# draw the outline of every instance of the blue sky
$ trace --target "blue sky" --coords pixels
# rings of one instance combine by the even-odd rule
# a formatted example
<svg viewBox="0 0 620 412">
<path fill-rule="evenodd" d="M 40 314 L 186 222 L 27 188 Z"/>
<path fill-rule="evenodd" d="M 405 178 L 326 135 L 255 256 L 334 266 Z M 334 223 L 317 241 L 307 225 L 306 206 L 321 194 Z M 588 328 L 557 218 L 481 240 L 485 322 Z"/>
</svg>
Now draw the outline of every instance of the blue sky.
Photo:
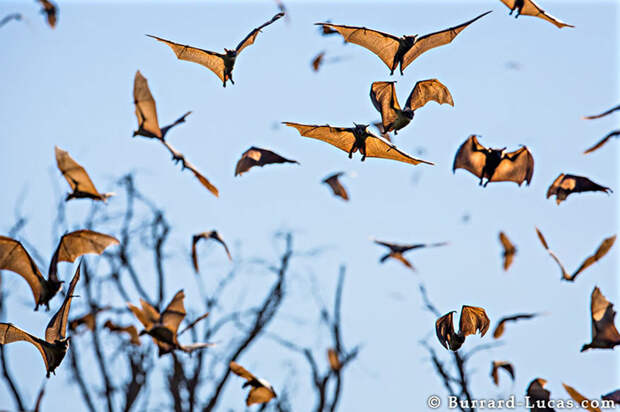
<svg viewBox="0 0 620 412">
<path fill-rule="evenodd" d="M 169 265 L 177 265 L 179 282 L 186 288 L 188 307 L 197 296 L 187 258 L 190 235 L 214 227 L 230 242 L 234 256 L 276 257 L 272 233 L 292 229 L 299 249 L 326 248 L 319 257 L 297 260 L 286 315 L 310 319 L 305 330 L 284 319 L 272 325 L 273 331 L 323 352 L 328 336 L 314 333 L 315 305 L 308 276 L 315 275 L 326 300 L 331 300 L 339 264 L 348 265 L 343 310 L 346 343 L 364 345 L 359 360 L 346 374 L 341 411 L 420 410 L 431 393 L 445 394 L 419 341 L 426 336 L 437 351 L 448 356 L 433 335 L 434 317 L 423 310 L 417 287 L 421 279 L 441 312 L 460 309 L 463 304 L 485 307 L 493 324 L 502 316 L 518 312 L 549 312 L 547 316 L 507 327 L 504 345 L 473 358 L 473 393 L 483 398 L 523 393 L 530 379 L 543 376 L 554 396 L 565 397 L 562 381 L 593 397 L 618 388 L 618 357 L 613 351 L 578 352 L 590 338 L 589 295 L 596 284 L 611 301 L 619 304 L 617 245 L 601 262 L 584 272 L 574 284 L 560 282 L 559 269 L 538 243 L 533 227 L 538 226 L 570 272 L 595 250 L 601 240 L 617 232 L 617 194 L 575 194 L 559 207 L 545 197 L 547 187 L 561 171 L 585 176 L 617 190 L 617 141 L 586 157 L 581 153 L 619 123 L 617 115 L 590 122 L 580 119 L 618 104 L 617 7 L 613 2 L 583 3 L 543 2 L 545 10 L 576 27 L 560 30 L 545 21 L 525 16 L 515 20 L 499 1 L 423 3 L 287 3 L 291 23 L 280 21 L 267 28 L 240 56 L 235 67 L 235 84 L 222 88 L 219 78 L 201 66 L 177 60 L 169 48 L 143 35 L 150 34 L 215 51 L 233 47 L 252 29 L 277 12 L 274 2 L 226 3 L 95 4 L 61 3 L 57 29 L 49 30 L 31 3 L 1 3 L 0 15 L 19 10 L 27 17 L 27 24 L 10 23 L 1 29 L 0 102 L 0 178 L 4 192 L 0 206 L 0 229 L 4 234 L 13 223 L 15 202 L 25 193 L 22 213 L 30 219 L 24 235 L 48 257 L 57 241 L 51 223 L 57 202 L 68 188 L 55 167 L 53 149 L 56 144 L 85 166 L 101 192 L 112 190 L 115 177 L 134 170 L 141 190 L 163 207 L 174 228 Z M 425 53 L 394 80 L 402 104 L 417 80 L 437 78 L 449 88 L 456 106 L 430 104 L 418 110 L 415 119 L 394 141 L 403 149 L 437 164 L 414 166 L 372 158 L 363 163 L 322 142 L 300 137 L 296 130 L 276 125 L 283 121 L 345 126 L 379 119 L 367 95 L 372 81 L 390 80 L 389 71 L 377 57 L 357 45 L 343 45 L 340 36 L 320 37 L 312 23 L 329 19 L 335 23 L 364 26 L 396 34 L 425 34 L 466 21 L 488 10 L 494 11 L 462 32 L 452 44 Z M 460 169 L 454 176 L 450 167 L 457 148 L 473 132 L 484 145 L 515 150 L 521 143 L 530 147 L 536 163 L 531 186 L 499 183 L 480 188 L 475 177 Z M 188 110 L 193 111 L 186 124 L 172 130 L 167 138 L 221 190 L 217 200 L 188 173 L 180 173 L 159 144 L 130 136 L 136 126 L 132 93 L 133 76 L 138 68 L 147 79 L 158 106 L 160 125 L 169 123 Z M 309 410 L 314 401 L 306 390 L 309 376 L 301 359 L 263 340 L 241 362 L 256 368 L 278 388 L 287 378 L 287 363 L 297 363 L 295 410 Z M 9 301 L 9 320 L 32 333 L 42 333 L 48 318 L 44 312 L 32 313 L 28 285 L 10 273 L 3 276 L 3 286 L 15 289 Z M 450 241 L 447 247 L 411 253 L 417 275 L 396 263 L 377 264 L 384 249 L 369 242 L 369 236 L 402 243 Z M 252 145 L 271 149 L 301 165 L 273 165 L 234 178 L 234 166 L 242 152 Z M 9 348 L 8 355 L 27 366 L 14 371 L 21 384 L 44 376 L 39 354 L 25 344 Z M 515 362 L 517 379 L 513 386 L 506 379 L 496 389 L 488 377 L 491 359 Z M 330 173 L 342 170 L 356 174 L 342 179 L 352 198 L 349 204 L 336 199 L 320 181 Z M 504 230 L 519 250 L 509 273 L 502 273 L 498 231 Z M 223 253 L 213 247 L 201 260 L 210 273 L 223 273 L 230 267 Z M 348 60 L 324 66 L 318 74 L 310 71 L 310 59 L 321 50 Z M 223 405 L 240 408 L 240 382 L 230 382 Z M 67 364 L 48 383 L 48 388 L 65 388 L 70 375 Z M 76 224 L 90 209 L 87 201 L 67 204 Z M 66 404 L 59 395 L 45 400 L 50 411 Z M 493 338 L 468 337 L 464 351 Z M 245 274 L 252 282 L 265 276 L 248 270 Z M 7 399 L 6 386 L 0 384 L 0 399 Z M 509 62 L 518 62 L 520 70 L 506 68 Z M 469 223 L 461 223 L 463 214 L 471 215 Z"/>
</svg>

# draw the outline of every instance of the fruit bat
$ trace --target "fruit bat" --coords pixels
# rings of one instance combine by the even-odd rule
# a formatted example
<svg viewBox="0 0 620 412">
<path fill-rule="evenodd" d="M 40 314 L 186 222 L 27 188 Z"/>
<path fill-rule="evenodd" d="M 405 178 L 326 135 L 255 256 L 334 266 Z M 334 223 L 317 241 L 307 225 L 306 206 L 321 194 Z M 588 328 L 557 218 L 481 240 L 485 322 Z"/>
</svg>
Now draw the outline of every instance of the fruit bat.
<svg viewBox="0 0 620 412">
<path fill-rule="evenodd" d="M 553 182 L 548 189 L 546 197 L 547 199 L 555 195 L 556 197 L 556 204 L 558 205 L 568 197 L 572 193 L 577 193 L 589 191 L 601 191 L 607 193 L 614 192 L 608 187 L 602 186 L 585 177 L 561 173 Z"/>
<path fill-rule="evenodd" d="M 502 361 L 492 361 L 492 366 L 490 375 L 492 378 L 495 385 L 498 386 L 499 384 L 499 377 L 498 373 L 499 369 L 505 370 L 510 376 L 514 383 L 515 377 L 514 368 L 512 364 L 508 362 Z"/>
<path fill-rule="evenodd" d="M 336 350 L 330 347 L 327 351 L 327 355 L 329 364 L 332 371 L 337 372 L 342 368 L 342 365 L 339 359 L 339 358 L 338 354 Z"/>
<path fill-rule="evenodd" d="M 55 4 L 48 0 L 38 0 L 42 7 L 41 13 L 46 15 L 47 21 L 51 28 L 55 28 L 57 20 L 57 15 L 58 9 Z"/>
<path fill-rule="evenodd" d="M 572 387 L 562 382 L 563 387 L 574 401 L 580 406 L 584 409 L 591 412 L 601 412 L 601 408 L 590 406 L 591 402 L 590 399 L 586 398 L 582 395 L 576 390 Z"/>
<path fill-rule="evenodd" d="M 67 181 L 71 188 L 72 192 L 67 194 L 65 201 L 83 198 L 106 202 L 108 198 L 115 195 L 115 193 L 100 193 L 95 187 L 92 181 L 84 168 L 71 157 L 69 153 L 55 146 L 55 153 L 57 165 L 62 174 Z"/>
<path fill-rule="evenodd" d="M 575 27 L 571 25 L 561 21 L 548 14 L 535 3 L 531 0 L 501 0 L 501 2 L 505 4 L 511 10 L 509 14 L 510 16 L 516 9 L 515 19 L 521 15 L 532 16 L 543 19 L 553 24 L 560 29 L 564 27 Z"/>
<path fill-rule="evenodd" d="M 306 125 L 289 122 L 283 122 L 283 124 L 293 127 L 298 130 L 301 136 L 308 137 L 324 141 L 348 153 L 350 159 L 352 154 L 359 150 L 362 155 L 362 162 L 368 157 L 382 158 L 399 161 L 415 165 L 422 163 L 433 165 L 433 163 L 423 160 L 415 158 L 397 148 L 396 146 L 382 138 L 374 135 L 367 130 L 368 125 L 361 125 L 355 124 L 354 128 L 334 127 L 327 125 L 320 126 L 318 125 Z"/>
<path fill-rule="evenodd" d="M 96 307 L 89 312 L 84 315 L 80 316 L 69 321 L 69 330 L 72 332 L 76 332 L 79 327 L 83 325 L 91 332 L 95 330 L 96 326 L 96 316 L 100 313 L 104 312 L 111 309 L 110 305 L 105 307 Z"/>
<path fill-rule="evenodd" d="M 229 365 L 231 371 L 235 374 L 247 380 L 242 386 L 243 388 L 250 386 L 251 388 L 246 399 L 246 405 L 250 406 L 253 404 L 260 404 L 269 402 L 272 399 L 277 396 L 273 387 L 268 381 L 256 377 L 240 365 L 233 361 L 231 361 Z"/>
<path fill-rule="evenodd" d="M 43 277 L 34 261 L 20 242 L 8 237 L 0 236 L 0 270 L 7 270 L 17 273 L 27 281 L 32 291 L 37 310 L 40 305 L 45 305 L 49 311 L 49 302 L 60 289 L 62 282 L 57 277 L 57 266 L 59 262 L 73 262 L 79 257 L 85 254 L 95 253 L 100 255 L 108 246 L 119 244 L 118 240 L 111 236 L 88 230 L 79 230 L 62 236 L 50 263 L 47 280 Z"/>
<path fill-rule="evenodd" d="M 382 122 L 382 133 L 388 133 L 394 130 L 394 134 L 398 134 L 398 130 L 402 129 L 410 123 L 414 116 L 415 110 L 423 106 L 431 100 L 441 104 L 447 104 L 455 106 L 448 88 L 436 79 L 421 80 L 416 83 L 408 98 L 404 109 L 401 109 L 396 95 L 394 82 L 373 82 L 370 89 L 370 97 L 373 104 L 377 111 L 381 112 Z"/>
<path fill-rule="evenodd" d="M 344 58 L 340 56 L 336 56 L 328 58 L 325 58 L 325 53 L 324 51 L 319 53 L 313 58 L 311 62 L 311 66 L 314 72 L 318 72 L 320 67 L 324 64 L 329 63 L 335 63 L 343 60 Z"/>
<path fill-rule="evenodd" d="M 290 163 L 299 164 L 299 162 L 285 158 L 272 151 L 253 146 L 243 153 L 236 166 L 235 171 L 235 176 L 241 175 L 255 166 L 259 166 L 261 167 L 268 164 L 283 163 Z"/>
<path fill-rule="evenodd" d="M 321 182 L 329 185 L 334 195 L 341 198 L 345 201 L 349 201 L 349 196 L 344 186 L 340 183 L 339 179 L 345 172 L 339 172 L 329 176 Z"/>
<path fill-rule="evenodd" d="M 19 341 L 25 341 L 34 345 L 40 352 L 46 367 L 47 372 L 46 376 L 49 378 L 62 361 L 69 347 L 69 340 L 66 336 L 67 321 L 75 287 L 80 277 L 80 267 L 79 265 L 71 282 L 63 303 L 60 308 L 51 319 L 47 326 L 45 333 L 45 341 L 22 330 L 9 323 L 0 323 L 0 344 L 7 344 Z"/>
<path fill-rule="evenodd" d="M 550 392 L 544 388 L 547 382 L 545 379 L 537 378 L 530 382 L 526 392 L 526 396 L 530 399 L 527 399 L 526 403 L 532 406 L 529 411 L 536 412 L 554 412 L 554 409 L 547 406 L 550 400 Z"/>
<path fill-rule="evenodd" d="M 503 260 L 503 266 L 504 272 L 508 270 L 512 263 L 515 255 L 517 251 L 516 247 L 515 247 L 505 234 L 504 232 L 499 232 L 499 240 L 503 248 L 503 254 L 502 252 Z"/>
<path fill-rule="evenodd" d="M 103 327 L 107 329 L 113 333 L 127 333 L 130 337 L 130 342 L 132 345 L 139 346 L 141 345 L 138 332 L 135 326 L 131 325 L 126 326 L 122 326 L 115 324 L 110 320 L 108 320 L 104 323 Z"/>
<path fill-rule="evenodd" d="M 581 352 L 591 349 L 611 349 L 620 344 L 620 335 L 614 323 L 616 313 L 613 309 L 613 304 L 607 300 L 598 287 L 594 287 L 591 297 L 592 342 L 582 345 Z"/>
<path fill-rule="evenodd" d="M 619 405 L 620 403 L 620 389 L 602 396 L 602 400 L 606 400 L 611 401 L 616 405 Z"/>
<path fill-rule="evenodd" d="M 543 246 L 558 265 L 562 273 L 562 280 L 573 282 L 578 275 L 590 266 L 595 263 L 607 254 L 615 242 L 616 235 L 604 239 L 594 254 L 586 258 L 576 271 L 571 275 L 569 275 L 560 261 L 553 251 L 551 251 L 543 235 L 537 227 L 536 230 L 537 234 L 540 241 Z"/>
<path fill-rule="evenodd" d="M 378 56 L 389 67 L 391 76 L 400 64 L 400 73 L 419 56 L 428 50 L 451 43 L 458 34 L 471 24 L 492 11 L 488 11 L 473 19 L 460 25 L 422 36 L 412 35 L 406 35 L 400 38 L 390 34 L 362 27 L 338 25 L 327 23 L 316 23 L 316 25 L 339 32 L 343 37 L 345 42 L 349 42 L 362 46 Z"/>
<path fill-rule="evenodd" d="M 486 148 L 478 142 L 476 135 L 471 135 L 459 148 L 456 154 L 453 165 L 453 174 L 458 167 L 467 170 L 476 176 L 480 178 L 479 185 L 487 186 L 490 182 L 509 181 L 515 182 L 520 186 L 525 181 L 529 186 L 534 170 L 534 160 L 531 153 L 527 147 L 523 146 L 518 150 L 511 152 L 505 152 L 506 148 L 500 149 L 496 149 Z M 488 180 L 483 184 L 485 178 Z"/>
<path fill-rule="evenodd" d="M 0 19 L 0 27 L 4 26 L 6 24 L 12 20 L 19 21 L 20 21 L 24 18 L 23 17 L 20 13 L 11 13 Z"/>
<path fill-rule="evenodd" d="M 390 252 L 381 257 L 379 261 L 380 263 L 384 263 L 389 258 L 395 259 L 399 261 L 404 265 L 415 272 L 415 269 L 411 263 L 402 255 L 411 250 L 428 247 L 437 247 L 447 245 L 447 242 L 436 243 L 432 244 L 412 244 L 404 245 L 374 240 L 374 243 L 384 246 L 389 248 Z"/>
<path fill-rule="evenodd" d="M 479 307 L 468 306 L 464 305 L 461 310 L 459 326 L 459 333 L 455 332 L 453 324 L 453 315 L 457 311 L 452 311 L 441 317 L 436 322 L 436 334 L 439 341 L 445 348 L 456 352 L 463 344 L 467 336 L 475 334 L 479 331 L 482 338 L 486 333 L 490 325 L 490 321 L 484 309 Z"/>
<path fill-rule="evenodd" d="M 618 105 L 602 113 L 595 115 L 588 116 L 584 116 L 583 119 L 585 119 L 589 120 L 601 118 L 606 116 L 618 110 L 620 110 L 620 105 Z"/>
<path fill-rule="evenodd" d="M 593 152 L 598 149 L 604 145 L 612 138 L 620 136 L 620 129 L 613 131 L 606 135 L 606 136 L 593 146 L 584 151 L 584 154 L 587 154 Z"/>
<path fill-rule="evenodd" d="M 538 313 L 523 313 L 521 314 L 512 315 L 507 317 L 501 318 L 496 327 L 493 333 L 493 337 L 496 339 L 500 338 L 503 334 L 505 329 L 506 322 L 514 322 L 523 319 L 530 319 L 535 317 L 539 315 Z"/>
<path fill-rule="evenodd" d="M 226 87 L 226 83 L 229 79 L 233 85 L 235 84 L 232 77 L 232 73 L 236 59 L 239 54 L 244 48 L 253 44 L 256 38 L 263 28 L 273 23 L 285 15 L 285 13 L 280 12 L 267 22 L 251 31 L 233 50 L 224 49 L 225 53 L 223 54 L 197 48 L 188 45 L 184 45 L 151 35 L 147 35 L 169 46 L 180 60 L 184 60 L 200 64 L 207 68 L 217 75 L 223 83 L 223 87 Z"/>
<path fill-rule="evenodd" d="M 192 240 L 192 260 L 195 271 L 198 275 L 199 271 L 198 259 L 197 248 L 197 243 L 202 239 L 206 240 L 211 239 L 215 240 L 223 246 L 228 257 L 232 262 L 232 257 L 226 244 L 216 230 L 205 232 L 193 235 Z"/>
</svg>

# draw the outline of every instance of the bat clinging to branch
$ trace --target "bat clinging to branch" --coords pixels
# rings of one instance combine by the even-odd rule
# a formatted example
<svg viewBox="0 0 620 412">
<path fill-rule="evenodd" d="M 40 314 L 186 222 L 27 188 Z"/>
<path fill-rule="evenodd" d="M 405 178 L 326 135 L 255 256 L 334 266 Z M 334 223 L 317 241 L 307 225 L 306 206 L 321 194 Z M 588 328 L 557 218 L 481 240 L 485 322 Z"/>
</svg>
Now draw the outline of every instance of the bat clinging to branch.
<svg viewBox="0 0 620 412">
<path fill-rule="evenodd" d="M 268 164 L 285 163 L 290 163 L 299 164 L 299 162 L 285 158 L 272 151 L 252 146 L 247 151 L 243 153 L 240 159 L 237 163 L 235 171 L 235 176 L 241 175 L 256 165 L 261 167 Z"/>
<path fill-rule="evenodd" d="M 490 325 L 490 321 L 484 309 L 479 307 L 468 306 L 464 305 L 461 310 L 459 326 L 459 332 L 455 333 L 453 322 L 453 315 L 457 311 L 452 311 L 441 317 L 436 322 L 436 334 L 439 341 L 445 348 L 456 352 L 463 344 L 467 336 L 480 332 L 481 338 L 485 335 Z"/>
<path fill-rule="evenodd" d="M 83 167 L 78 163 L 65 151 L 55 147 L 55 153 L 57 166 L 71 187 L 72 192 L 67 194 L 65 201 L 73 199 L 86 198 L 105 202 L 108 198 L 115 195 L 114 193 L 102 193 L 98 192 L 89 176 Z"/>
<path fill-rule="evenodd" d="M 391 251 L 380 258 L 380 263 L 384 263 L 389 258 L 395 259 L 399 261 L 404 265 L 415 272 L 415 269 L 411 263 L 402 255 L 411 250 L 428 247 L 436 247 L 443 246 L 447 245 L 447 242 L 436 243 L 432 244 L 414 244 L 404 245 L 374 240 L 374 243 L 384 246 L 388 248 Z"/>
<path fill-rule="evenodd" d="M 232 262 L 232 257 L 226 244 L 215 229 L 211 231 L 205 232 L 193 235 L 192 240 L 192 260 L 194 268 L 196 273 L 199 273 L 198 257 L 197 250 L 197 243 L 202 239 L 206 240 L 211 239 L 215 240 L 223 246 L 228 257 Z"/>
<path fill-rule="evenodd" d="M 505 234 L 504 232 L 499 232 L 499 239 L 503 249 L 503 254 L 502 252 L 503 260 L 503 266 L 504 272 L 508 270 L 512 263 L 515 255 L 517 251 L 516 247 L 512 243 Z"/>
<path fill-rule="evenodd" d="M 493 337 L 496 339 L 500 338 L 503 334 L 505 329 L 505 325 L 509 322 L 515 322 L 519 320 L 526 319 L 530 319 L 535 317 L 540 314 L 534 313 L 522 313 L 520 314 L 512 315 L 507 317 L 501 318 L 496 327 L 493 333 Z"/>
<path fill-rule="evenodd" d="M 274 389 L 270 383 L 264 379 L 258 378 L 252 374 L 240 365 L 233 361 L 231 361 L 229 365 L 231 371 L 235 374 L 247 380 L 243 385 L 244 388 L 250 386 L 251 388 L 246 399 L 246 405 L 250 406 L 253 404 L 260 404 L 269 402 L 272 399 L 277 396 Z"/>
<path fill-rule="evenodd" d="M 531 0 L 499 0 L 511 9 L 509 16 L 516 10 L 515 19 L 521 15 L 532 16 L 540 18 L 553 24 L 560 29 L 564 27 L 575 27 L 571 25 L 561 21 L 548 14 L 535 3 Z"/>
<path fill-rule="evenodd" d="M 620 344 L 620 335 L 614 323 L 616 313 L 613 308 L 613 304 L 607 300 L 598 287 L 594 287 L 591 297 L 592 339 L 590 343 L 583 345 L 581 352 L 591 349 L 611 349 Z"/>
<path fill-rule="evenodd" d="M 598 184 L 585 177 L 561 173 L 553 182 L 548 189 L 546 197 L 547 199 L 555 195 L 556 197 L 556 204 L 558 205 L 567 198 L 570 194 L 591 191 L 599 191 L 607 193 L 613 192 L 610 188 Z"/>
<path fill-rule="evenodd" d="M 329 185 L 334 195 L 341 198 L 345 201 L 349 201 L 349 196 L 346 190 L 339 180 L 339 179 L 345 172 L 339 172 L 329 176 L 321 182 Z"/>
</svg>

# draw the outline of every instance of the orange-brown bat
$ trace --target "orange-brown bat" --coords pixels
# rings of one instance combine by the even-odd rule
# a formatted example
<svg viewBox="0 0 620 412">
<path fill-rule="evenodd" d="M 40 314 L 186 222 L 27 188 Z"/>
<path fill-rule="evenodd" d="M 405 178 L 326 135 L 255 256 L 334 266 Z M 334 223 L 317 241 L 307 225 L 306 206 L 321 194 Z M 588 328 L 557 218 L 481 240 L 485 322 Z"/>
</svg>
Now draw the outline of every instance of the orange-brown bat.
<svg viewBox="0 0 620 412">
<path fill-rule="evenodd" d="M 475 334 L 479 331 L 482 338 L 486 333 L 490 325 L 490 321 L 484 309 L 479 307 L 468 306 L 464 305 L 461 310 L 459 326 L 459 332 L 455 333 L 453 322 L 453 315 L 457 311 L 452 311 L 441 317 L 436 322 L 436 334 L 439 341 L 445 348 L 456 352 L 463 344 L 467 336 Z"/>
<path fill-rule="evenodd" d="M 477 139 L 477 135 L 471 135 L 459 148 L 456 154 L 453 165 L 453 174 L 457 168 L 465 169 L 480 178 L 479 185 L 487 186 L 490 182 L 511 181 L 516 183 L 520 186 L 525 181 L 529 186 L 534 170 L 534 160 L 531 153 L 527 147 L 523 146 L 518 150 L 511 152 L 505 152 L 506 148 L 500 149 L 487 148 L 480 144 Z M 485 178 L 488 180 L 483 184 Z"/>
<path fill-rule="evenodd" d="M 46 15 L 47 21 L 51 28 L 55 28 L 57 20 L 58 7 L 55 4 L 48 0 L 36 0 L 42 5 L 41 13 Z"/>
<path fill-rule="evenodd" d="M 505 370 L 510 376 L 514 383 L 515 377 L 514 368 L 512 364 L 508 362 L 504 361 L 492 361 L 492 366 L 490 375 L 492 378 L 495 385 L 498 386 L 499 384 L 499 377 L 498 373 L 499 369 Z"/>
<path fill-rule="evenodd" d="M 135 326 L 131 325 L 125 326 L 121 326 L 114 323 L 110 320 L 108 320 L 104 323 L 103 327 L 109 330 L 110 332 L 119 334 L 122 333 L 128 334 L 130 337 L 130 342 L 132 345 L 139 346 L 141 345 L 138 332 Z"/>
<path fill-rule="evenodd" d="M 108 247 L 120 243 L 117 239 L 111 236 L 88 230 L 80 230 L 62 235 L 50 263 L 47 280 L 43 277 L 36 264 L 24 247 L 19 241 L 8 237 L 0 236 L 0 270 L 7 270 L 17 273 L 25 279 L 31 288 L 36 305 L 35 310 L 41 305 L 45 305 L 49 311 L 49 301 L 59 292 L 62 282 L 57 277 L 57 266 L 59 262 L 73 262 L 82 255 L 91 253 L 100 254 Z"/>
<path fill-rule="evenodd" d="M 231 361 L 229 365 L 231 371 L 235 374 L 247 380 L 243 385 L 244 388 L 250 386 L 251 388 L 246 399 L 246 405 L 250 406 L 253 404 L 261 404 L 269 402 L 272 399 L 277 396 L 273 386 L 266 380 L 258 378 L 234 361 Z"/>
<path fill-rule="evenodd" d="M 422 163 L 433 165 L 433 163 L 423 160 L 415 158 L 397 148 L 396 146 L 382 138 L 374 135 L 368 131 L 368 125 L 361 125 L 355 124 L 354 128 L 334 127 L 327 125 L 320 126 L 318 125 L 306 125 L 289 122 L 283 122 L 283 124 L 297 129 L 301 136 L 308 137 L 323 141 L 332 145 L 348 153 L 350 159 L 354 153 L 359 150 L 362 155 L 362 162 L 368 157 L 381 158 L 398 161 L 415 165 Z"/>
<path fill-rule="evenodd" d="M 451 43 L 457 35 L 472 23 L 491 12 L 491 10 L 469 21 L 457 26 L 422 36 L 410 35 L 399 37 L 386 33 L 361 27 L 341 25 L 336 25 L 328 23 L 315 23 L 322 27 L 338 31 L 343 37 L 345 41 L 359 45 L 369 50 L 380 58 L 389 67 L 391 76 L 400 64 L 400 73 L 418 57 L 423 53 L 431 49 Z"/>
<path fill-rule="evenodd" d="M 12 20 L 19 21 L 20 21 L 24 18 L 23 17 L 20 13 L 11 13 L 0 19 L 0 27 L 4 26 L 6 24 Z"/>
<path fill-rule="evenodd" d="M 373 104 L 377 111 L 381 112 L 382 122 L 382 133 L 388 133 L 392 131 L 397 135 L 399 130 L 403 128 L 409 124 L 413 118 L 415 110 L 422 107 L 430 101 L 434 101 L 440 104 L 447 104 L 454 106 L 453 100 L 448 88 L 436 79 L 421 80 L 416 83 L 408 98 L 404 109 L 401 109 L 396 95 L 394 82 L 373 82 L 370 89 L 370 97 Z"/>
<path fill-rule="evenodd" d="M 564 388 L 570 396 L 581 408 L 586 410 L 590 412 L 601 412 L 600 408 L 593 406 L 589 406 L 593 403 L 591 400 L 585 397 L 572 387 L 562 382 Z"/>
<path fill-rule="evenodd" d="M 595 287 L 591 295 L 591 308 L 592 330 L 592 337 L 591 342 L 582 346 L 581 352 L 591 349 L 611 349 L 620 344 L 620 335 L 614 323 L 616 313 L 613 308 L 613 304 L 607 300 L 598 287 Z"/>
<path fill-rule="evenodd" d="M 329 364 L 332 371 L 336 372 L 340 370 L 342 367 L 338 354 L 336 350 L 330 347 L 327 351 L 327 355 Z"/>
<path fill-rule="evenodd" d="M 615 241 L 616 235 L 604 239 L 597 249 L 594 254 L 585 259 L 583 263 L 579 267 L 572 275 L 569 275 L 560 261 L 553 251 L 551 251 L 545 238 L 538 228 L 535 228 L 540 241 L 543 246 L 558 265 L 562 274 L 562 280 L 573 282 L 578 275 L 590 266 L 594 264 L 608 253 Z"/>
<path fill-rule="evenodd" d="M 620 136 L 620 129 L 611 132 L 606 135 L 606 136 L 593 146 L 584 151 L 584 154 L 588 154 L 597 150 L 607 143 L 610 139 Z"/>
<path fill-rule="evenodd" d="M 104 312 L 111 309 L 110 305 L 103 307 L 96 307 L 89 312 L 83 315 L 73 319 L 69 321 L 69 330 L 72 332 L 76 332 L 79 327 L 83 325 L 91 332 L 95 330 L 96 326 L 96 316 L 100 313 Z"/>
<path fill-rule="evenodd" d="M 57 166 L 68 183 L 70 185 L 72 192 L 67 194 L 65 200 L 85 198 L 100 201 L 106 202 L 108 198 L 115 195 L 115 193 L 100 193 L 97 189 L 84 168 L 71 157 L 68 152 L 62 150 L 56 146 L 55 151 Z"/>
<path fill-rule="evenodd" d="M 620 405 L 620 389 L 617 390 L 602 396 L 602 400 L 606 400 L 611 401 L 616 405 Z"/>
<path fill-rule="evenodd" d="M 504 272 L 508 270 L 512 263 L 515 255 L 517 251 L 516 247 L 515 247 L 505 234 L 504 232 L 499 232 L 499 239 L 503 249 L 503 254 L 502 252 L 503 260 L 503 266 Z"/>
<path fill-rule="evenodd" d="M 290 163 L 299 164 L 299 162 L 285 158 L 272 151 L 253 146 L 246 150 L 242 155 L 236 166 L 235 172 L 235 176 L 241 175 L 255 166 L 259 166 L 261 167 L 268 164 L 285 163 Z"/>
<path fill-rule="evenodd" d="M 346 190 L 339 180 L 340 177 L 344 175 L 344 172 L 339 172 L 329 176 L 321 182 L 329 185 L 334 195 L 341 198 L 345 201 L 349 201 L 349 196 Z"/>
<path fill-rule="evenodd" d="M 215 240 L 223 246 L 228 257 L 232 262 L 232 257 L 226 244 L 219 234 L 215 229 L 211 231 L 205 232 L 193 235 L 192 240 L 192 260 L 195 271 L 198 275 L 199 271 L 198 259 L 197 248 L 197 243 L 202 239 L 206 240 L 211 239 Z"/>
<path fill-rule="evenodd" d="M 285 13 L 280 12 L 267 22 L 260 26 L 254 29 L 232 50 L 226 49 L 224 54 L 214 52 L 176 43 L 165 39 L 150 35 L 147 35 L 169 46 L 174 52 L 178 59 L 197 63 L 207 68 L 217 75 L 223 83 L 223 87 L 226 87 L 226 83 L 229 79 L 233 85 L 232 73 L 236 59 L 241 51 L 246 47 L 253 44 L 256 38 L 263 28 L 273 23 L 285 15 Z"/>
<path fill-rule="evenodd" d="M 45 333 L 45 340 L 41 339 L 26 332 L 9 323 L 0 323 L 0 344 L 7 344 L 19 341 L 24 341 L 33 344 L 39 351 L 45 364 L 48 378 L 62 362 L 69 346 L 69 339 L 66 335 L 67 321 L 75 287 L 80 277 L 80 267 L 79 265 L 71 282 L 63 303 L 60 308 L 51 319 L 47 326 Z"/>
<path fill-rule="evenodd" d="M 500 320 L 497 324 L 496 328 L 494 329 L 493 336 L 496 339 L 500 338 L 504 332 L 506 323 L 511 322 L 515 322 L 519 320 L 526 319 L 531 319 L 540 315 L 537 313 L 520 313 L 522 314 L 517 314 L 502 318 Z"/>
<path fill-rule="evenodd" d="M 343 60 L 345 58 L 341 56 L 337 56 L 326 58 L 325 57 L 325 52 L 323 51 L 318 54 L 313 58 L 311 62 L 311 66 L 314 72 L 318 72 L 320 68 L 323 64 L 330 63 L 336 63 Z"/>
<path fill-rule="evenodd" d="M 444 246 L 448 244 L 447 242 L 436 243 L 432 244 L 412 244 L 404 245 L 386 242 L 382 241 L 374 240 L 374 243 L 384 246 L 388 248 L 391 251 L 380 258 L 380 263 L 384 263 L 389 258 L 395 259 L 399 261 L 404 265 L 415 272 L 415 267 L 414 269 L 413 265 L 402 255 L 408 251 L 421 248 L 431 247 L 435 247 Z"/>
<path fill-rule="evenodd" d="M 599 191 L 607 193 L 614 192 L 608 187 L 602 186 L 585 177 L 561 173 L 553 182 L 548 189 L 546 197 L 547 199 L 555 195 L 556 197 L 556 204 L 558 205 L 568 197 L 572 193 L 577 193 L 589 191 Z"/>
<path fill-rule="evenodd" d="M 571 25 L 561 21 L 548 14 L 535 3 L 531 0 L 499 0 L 503 3 L 511 10 L 509 14 L 510 16 L 516 9 L 515 18 L 519 17 L 521 15 L 538 17 L 551 23 L 560 29 L 564 27 L 575 27 Z"/>
<path fill-rule="evenodd" d="M 554 412 L 555 410 L 548 406 L 550 401 L 550 392 L 544 388 L 547 382 L 545 379 L 537 378 L 532 380 L 527 388 L 526 395 L 529 399 L 527 401 L 528 404 L 534 406 L 529 410 L 532 412 Z"/>
<path fill-rule="evenodd" d="M 620 105 L 618 105 L 602 113 L 595 115 L 588 116 L 584 116 L 583 119 L 587 119 L 589 120 L 601 118 L 606 116 L 618 110 L 620 110 Z"/>
</svg>

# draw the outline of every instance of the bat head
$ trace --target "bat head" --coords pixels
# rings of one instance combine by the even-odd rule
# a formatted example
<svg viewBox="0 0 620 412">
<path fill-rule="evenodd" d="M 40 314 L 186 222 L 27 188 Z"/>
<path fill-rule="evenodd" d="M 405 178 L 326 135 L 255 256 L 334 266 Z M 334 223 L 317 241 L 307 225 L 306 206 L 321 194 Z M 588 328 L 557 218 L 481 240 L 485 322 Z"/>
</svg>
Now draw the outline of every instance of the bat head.
<svg viewBox="0 0 620 412">
<path fill-rule="evenodd" d="M 227 56 L 232 57 L 236 57 L 237 53 L 237 51 L 233 49 L 234 50 L 227 49 L 225 48 L 224 50 Z"/>
<path fill-rule="evenodd" d="M 359 132 L 366 132 L 369 125 L 365 124 L 359 124 L 353 123 L 355 127 L 355 130 Z"/>
<path fill-rule="evenodd" d="M 410 120 L 412 120 L 414 116 L 414 112 L 411 108 L 407 107 L 402 112 L 405 117 Z"/>
<path fill-rule="evenodd" d="M 418 35 L 417 34 L 415 35 L 404 35 L 403 38 L 405 41 L 407 45 L 413 45 L 417 39 Z"/>
</svg>

